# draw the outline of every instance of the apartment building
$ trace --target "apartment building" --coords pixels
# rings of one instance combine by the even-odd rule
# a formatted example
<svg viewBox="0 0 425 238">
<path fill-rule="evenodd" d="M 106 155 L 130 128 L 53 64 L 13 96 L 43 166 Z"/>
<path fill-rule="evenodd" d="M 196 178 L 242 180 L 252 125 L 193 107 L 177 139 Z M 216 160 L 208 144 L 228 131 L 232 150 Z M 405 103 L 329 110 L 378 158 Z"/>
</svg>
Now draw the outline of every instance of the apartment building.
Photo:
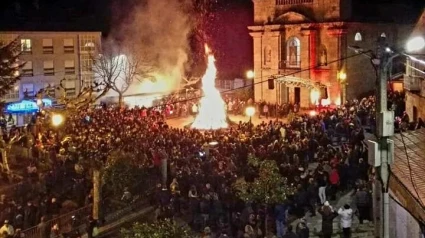
<svg viewBox="0 0 425 238">
<path fill-rule="evenodd" d="M 92 83 L 94 79 L 94 74 L 92 70 L 93 58 L 101 44 L 101 32 L 47 32 L 25 31 L 23 32 L 0 32 L 0 41 L 4 43 L 10 42 L 16 39 L 20 42 L 22 53 L 20 59 L 26 63 L 21 72 L 21 79 L 12 91 L 3 98 L 7 102 L 13 102 L 18 101 L 25 96 L 32 97 L 41 89 L 47 89 L 44 96 L 52 98 L 61 98 L 64 94 L 68 97 L 74 97 L 83 86 Z M 62 80 L 65 90 L 56 90 Z"/>
</svg>

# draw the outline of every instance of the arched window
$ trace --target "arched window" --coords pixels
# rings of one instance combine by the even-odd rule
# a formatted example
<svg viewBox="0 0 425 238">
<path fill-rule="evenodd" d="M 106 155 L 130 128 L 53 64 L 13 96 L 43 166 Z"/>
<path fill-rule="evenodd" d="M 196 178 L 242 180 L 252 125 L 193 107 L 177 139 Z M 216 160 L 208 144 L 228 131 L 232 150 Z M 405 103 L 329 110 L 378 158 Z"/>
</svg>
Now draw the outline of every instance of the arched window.
<svg viewBox="0 0 425 238">
<path fill-rule="evenodd" d="M 287 42 L 287 64 L 286 62 L 287 67 L 300 67 L 301 64 L 300 59 L 300 41 L 299 39 L 295 37 L 291 37 Z"/>
<path fill-rule="evenodd" d="M 264 64 L 267 64 L 271 62 L 271 57 L 272 51 L 270 46 L 266 46 L 264 49 Z"/>
<path fill-rule="evenodd" d="M 357 41 L 362 41 L 362 36 L 360 32 L 357 32 L 355 35 L 355 36 L 354 40 Z"/>
</svg>

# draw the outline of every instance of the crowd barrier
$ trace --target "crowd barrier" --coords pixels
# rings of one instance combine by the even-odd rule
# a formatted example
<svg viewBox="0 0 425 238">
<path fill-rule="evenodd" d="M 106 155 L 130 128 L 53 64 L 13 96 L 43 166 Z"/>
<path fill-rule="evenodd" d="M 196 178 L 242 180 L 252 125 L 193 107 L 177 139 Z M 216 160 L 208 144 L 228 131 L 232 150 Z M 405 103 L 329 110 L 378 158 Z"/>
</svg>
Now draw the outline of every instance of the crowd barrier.
<svg viewBox="0 0 425 238">
<path fill-rule="evenodd" d="M 59 228 L 61 233 L 65 233 L 69 232 L 77 227 L 87 223 L 89 215 L 92 214 L 92 205 L 89 205 L 76 210 L 54 218 L 49 220 L 45 222 L 46 228 L 50 231 L 51 227 L 57 224 Z M 38 238 L 42 237 L 41 234 L 42 231 L 40 226 L 38 225 L 23 231 L 26 238 Z"/>
</svg>

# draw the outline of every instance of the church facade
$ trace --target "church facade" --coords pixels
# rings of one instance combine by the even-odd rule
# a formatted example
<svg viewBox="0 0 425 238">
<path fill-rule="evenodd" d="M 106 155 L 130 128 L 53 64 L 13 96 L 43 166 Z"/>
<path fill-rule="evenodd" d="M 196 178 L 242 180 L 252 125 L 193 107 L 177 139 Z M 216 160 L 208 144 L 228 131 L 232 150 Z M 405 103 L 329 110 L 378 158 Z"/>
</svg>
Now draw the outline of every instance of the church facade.
<svg viewBox="0 0 425 238">
<path fill-rule="evenodd" d="M 253 0 L 254 6 L 254 25 L 249 27 L 250 33 L 253 39 L 254 67 L 255 74 L 254 83 L 254 97 L 256 101 L 265 101 L 271 103 L 298 103 L 303 108 L 308 108 L 318 104 L 334 104 L 338 105 L 347 100 L 359 97 L 364 93 L 374 90 L 376 74 L 367 54 L 361 55 L 349 49 L 354 48 L 375 51 L 377 38 L 384 33 L 391 45 L 401 45 L 413 26 L 381 22 L 355 21 L 352 12 L 352 4 L 350 0 Z"/>
</svg>

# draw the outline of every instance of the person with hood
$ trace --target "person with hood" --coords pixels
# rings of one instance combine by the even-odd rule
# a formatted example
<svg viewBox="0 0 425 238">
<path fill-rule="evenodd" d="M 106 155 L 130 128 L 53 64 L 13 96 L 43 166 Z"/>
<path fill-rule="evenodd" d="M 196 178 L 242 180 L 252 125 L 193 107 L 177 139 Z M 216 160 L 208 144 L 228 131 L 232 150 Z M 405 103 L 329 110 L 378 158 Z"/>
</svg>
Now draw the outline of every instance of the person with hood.
<svg viewBox="0 0 425 238">
<path fill-rule="evenodd" d="M 333 219 L 337 217 L 338 216 L 338 212 L 337 214 L 330 205 L 328 201 L 326 201 L 324 205 L 324 206 L 321 207 L 318 212 L 322 215 L 322 230 L 323 238 L 331 238 L 333 233 Z"/>
<path fill-rule="evenodd" d="M 307 225 L 307 223 L 305 219 L 303 217 L 297 225 L 296 229 L 296 233 L 298 237 L 299 238 L 309 238 L 309 233 L 310 231 Z"/>
<path fill-rule="evenodd" d="M 353 217 L 353 211 L 348 204 L 345 204 L 344 207 L 343 207 L 338 210 L 338 214 L 340 215 L 341 219 L 341 226 L 343 230 L 343 238 L 350 238 L 351 236 L 351 229 Z"/>
</svg>

